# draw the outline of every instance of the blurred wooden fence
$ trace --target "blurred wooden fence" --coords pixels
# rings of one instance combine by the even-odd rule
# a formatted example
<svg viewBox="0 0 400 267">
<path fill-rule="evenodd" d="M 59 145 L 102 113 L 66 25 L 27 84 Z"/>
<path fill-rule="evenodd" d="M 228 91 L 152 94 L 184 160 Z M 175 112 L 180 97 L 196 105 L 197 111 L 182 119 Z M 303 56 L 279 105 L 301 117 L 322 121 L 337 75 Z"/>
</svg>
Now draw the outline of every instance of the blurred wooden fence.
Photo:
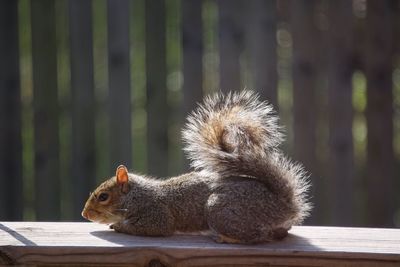
<svg viewBox="0 0 400 267">
<path fill-rule="evenodd" d="M 302 162 L 310 172 L 313 185 L 312 200 L 315 204 L 313 216 L 307 223 L 328 225 L 389 226 L 400 225 L 400 63 L 400 1 L 396 0 L 265 1 L 261 0 L 244 1 L 116 0 L 59 0 L 1 0 L 0 5 L 0 220 L 79 220 L 81 209 L 89 191 L 100 181 L 112 174 L 116 165 L 124 163 L 131 169 L 156 175 L 173 175 L 184 170 L 187 165 L 181 152 L 180 131 L 185 116 L 205 94 L 220 89 L 224 91 L 252 88 L 276 106 L 287 129 L 288 140 L 284 148 L 293 158 Z"/>
</svg>

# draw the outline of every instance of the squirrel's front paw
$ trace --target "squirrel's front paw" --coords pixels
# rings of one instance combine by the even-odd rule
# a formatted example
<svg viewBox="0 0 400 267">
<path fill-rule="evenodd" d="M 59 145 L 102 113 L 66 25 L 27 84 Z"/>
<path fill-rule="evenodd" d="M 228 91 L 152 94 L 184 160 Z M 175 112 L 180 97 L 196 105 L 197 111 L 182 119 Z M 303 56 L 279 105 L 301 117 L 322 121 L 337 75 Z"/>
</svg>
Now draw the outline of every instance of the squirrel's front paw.
<svg viewBox="0 0 400 267">
<path fill-rule="evenodd" d="M 108 227 L 111 229 L 113 229 L 117 232 L 121 232 L 122 225 L 120 224 L 122 223 L 116 223 L 112 224 Z"/>
</svg>

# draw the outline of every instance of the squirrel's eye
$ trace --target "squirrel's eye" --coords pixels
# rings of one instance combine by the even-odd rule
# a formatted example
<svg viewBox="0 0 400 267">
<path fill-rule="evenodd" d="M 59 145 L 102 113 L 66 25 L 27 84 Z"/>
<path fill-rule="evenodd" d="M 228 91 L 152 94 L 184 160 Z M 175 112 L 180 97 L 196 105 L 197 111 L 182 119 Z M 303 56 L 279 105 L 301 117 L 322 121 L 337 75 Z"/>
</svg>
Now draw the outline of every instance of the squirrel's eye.
<svg viewBox="0 0 400 267">
<path fill-rule="evenodd" d="M 98 200 L 101 202 L 102 202 L 107 200 L 109 195 L 106 193 L 102 193 L 98 196 Z"/>
</svg>

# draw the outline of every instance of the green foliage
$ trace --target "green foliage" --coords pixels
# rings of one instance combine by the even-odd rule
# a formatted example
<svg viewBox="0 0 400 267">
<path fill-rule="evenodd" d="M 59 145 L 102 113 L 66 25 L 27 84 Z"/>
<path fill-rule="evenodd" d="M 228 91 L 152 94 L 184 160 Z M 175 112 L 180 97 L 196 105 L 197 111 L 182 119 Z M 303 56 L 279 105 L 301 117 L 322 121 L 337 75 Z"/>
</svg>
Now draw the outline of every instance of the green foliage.
<svg viewBox="0 0 400 267">
<path fill-rule="evenodd" d="M 353 129 L 354 147 L 355 158 L 356 164 L 360 165 L 364 165 L 366 158 L 366 136 L 367 132 L 366 125 L 366 121 L 364 113 L 366 106 L 366 79 L 364 74 L 360 71 L 356 71 L 353 75 L 352 84 L 353 82 L 353 94 L 352 99 L 354 111 Z"/>
<path fill-rule="evenodd" d="M 353 75 L 352 84 L 353 82 L 353 106 L 356 112 L 364 112 L 364 111 L 366 107 L 366 79 L 364 74 L 360 71 L 356 71 Z"/>
</svg>

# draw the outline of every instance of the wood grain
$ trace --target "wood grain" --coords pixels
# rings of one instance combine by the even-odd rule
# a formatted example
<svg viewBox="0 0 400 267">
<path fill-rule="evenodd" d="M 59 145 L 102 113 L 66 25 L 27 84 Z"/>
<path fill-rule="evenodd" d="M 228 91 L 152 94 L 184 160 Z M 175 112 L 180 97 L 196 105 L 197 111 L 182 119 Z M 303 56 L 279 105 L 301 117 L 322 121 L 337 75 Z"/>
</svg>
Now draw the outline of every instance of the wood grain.
<svg viewBox="0 0 400 267">
<path fill-rule="evenodd" d="M 294 227 L 287 238 L 282 241 L 251 246 L 239 245 L 217 244 L 206 236 L 182 235 L 165 238 L 141 237 L 120 234 L 108 229 L 105 225 L 89 223 L 14 222 L 0 222 L 0 264 L 60 264 L 121 266 L 125 265 L 134 266 L 251 266 L 376 266 L 400 266 L 400 229 L 354 228 L 320 227 Z"/>
</svg>

